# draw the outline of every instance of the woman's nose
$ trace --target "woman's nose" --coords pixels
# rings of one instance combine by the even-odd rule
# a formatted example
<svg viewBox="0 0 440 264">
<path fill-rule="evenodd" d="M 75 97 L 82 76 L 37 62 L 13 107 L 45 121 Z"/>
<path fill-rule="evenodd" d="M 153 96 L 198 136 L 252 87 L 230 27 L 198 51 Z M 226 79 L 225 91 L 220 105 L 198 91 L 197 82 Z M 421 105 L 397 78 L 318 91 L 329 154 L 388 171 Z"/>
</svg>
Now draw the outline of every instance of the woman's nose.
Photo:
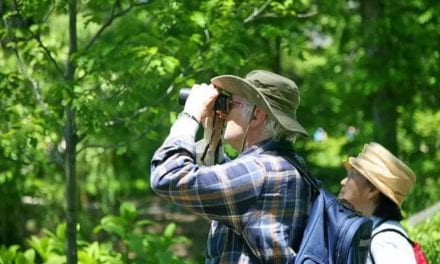
<svg viewBox="0 0 440 264">
<path fill-rule="evenodd" d="M 342 186 L 346 184 L 345 183 L 347 179 L 347 177 L 343 178 L 340 182 L 341 187 Z"/>
</svg>

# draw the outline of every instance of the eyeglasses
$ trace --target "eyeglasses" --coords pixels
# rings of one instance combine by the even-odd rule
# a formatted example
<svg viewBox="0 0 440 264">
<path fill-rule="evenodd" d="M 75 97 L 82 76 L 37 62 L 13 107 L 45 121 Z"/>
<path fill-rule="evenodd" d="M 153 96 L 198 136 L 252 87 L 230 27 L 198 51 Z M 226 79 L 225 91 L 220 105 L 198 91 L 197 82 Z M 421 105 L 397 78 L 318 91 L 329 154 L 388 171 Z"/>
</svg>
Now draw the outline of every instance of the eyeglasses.
<svg viewBox="0 0 440 264">
<path fill-rule="evenodd" d="M 235 105 L 242 105 L 243 103 L 239 101 L 236 101 L 232 99 L 229 99 L 228 104 L 229 102 L 230 108 L 231 110 L 232 108 L 232 106 Z"/>
<path fill-rule="evenodd" d="M 347 176 L 351 178 L 353 178 L 361 174 L 354 169 L 352 167 L 348 172 Z"/>
<path fill-rule="evenodd" d="M 231 110 L 232 109 L 234 105 L 251 105 L 250 103 L 242 102 L 234 100 L 230 98 L 228 101 L 229 105 L 229 110 Z"/>
</svg>

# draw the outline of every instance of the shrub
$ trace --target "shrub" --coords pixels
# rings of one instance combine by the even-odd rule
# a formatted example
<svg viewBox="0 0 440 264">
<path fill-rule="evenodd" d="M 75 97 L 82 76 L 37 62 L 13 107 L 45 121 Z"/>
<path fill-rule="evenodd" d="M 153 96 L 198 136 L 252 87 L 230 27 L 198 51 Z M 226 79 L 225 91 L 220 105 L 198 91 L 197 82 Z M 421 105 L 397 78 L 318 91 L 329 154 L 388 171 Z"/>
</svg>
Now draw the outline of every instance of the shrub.
<svg viewBox="0 0 440 264">
<path fill-rule="evenodd" d="M 131 203 L 123 203 L 120 208 L 120 215 L 110 215 L 102 218 L 100 224 L 95 228 L 95 232 L 106 237 L 101 241 L 95 241 L 89 242 L 78 239 L 78 263 L 85 264 L 89 264 L 104 263 L 109 264 L 132 263 L 179 264 L 187 264 L 189 261 L 178 259 L 171 250 L 172 246 L 183 243 L 189 243 L 188 239 L 182 236 L 175 236 L 176 225 L 173 223 L 168 224 L 162 233 L 155 233 L 147 232 L 145 226 L 158 226 L 159 224 L 149 220 L 137 220 L 137 215 L 135 206 Z M 32 264 L 36 263 L 55 264 L 61 264 L 66 263 L 65 244 L 65 238 L 66 224 L 62 223 L 57 226 L 55 233 L 44 230 L 45 235 L 41 237 L 33 236 L 26 241 L 31 248 L 23 250 L 17 245 L 7 247 L 3 245 L 0 246 L 0 264 Z"/>
<path fill-rule="evenodd" d="M 419 242 L 428 259 L 432 263 L 440 263 L 440 228 L 439 230 L 440 222 L 440 213 L 438 213 L 430 218 L 425 222 L 418 225 L 414 227 L 410 227 L 406 226 L 411 239 L 415 240 Z"/>
</svg>

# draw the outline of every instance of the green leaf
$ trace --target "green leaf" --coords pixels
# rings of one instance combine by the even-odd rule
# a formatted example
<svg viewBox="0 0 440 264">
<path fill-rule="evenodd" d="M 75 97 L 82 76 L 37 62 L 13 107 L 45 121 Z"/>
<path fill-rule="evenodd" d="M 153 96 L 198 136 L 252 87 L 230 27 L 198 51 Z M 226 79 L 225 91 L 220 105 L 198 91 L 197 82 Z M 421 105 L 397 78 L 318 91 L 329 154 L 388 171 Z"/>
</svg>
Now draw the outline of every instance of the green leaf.
<svg viewBox="0 0 440 264">
<path fill-rule="evenodd" d="M 115 234 L 122 238 L 125 237 L 126 230 L 127 224 L 126 220 L 120 217 L 112 216 L 107 216 L 102 219 L 101 220 L 101 225 L 100 225 L 102 229 L 111 234 Z"/>
<path fill-rule="evenodd" d="M 205 28 L 207 22 L 205 17 L 203 13 L 199 12 L 193 12 L 191 16 L 190 17 L 192 21 L 200 27 Z"/>
<path fill-rule="evenodd" d="M 136 226 L 140 227 L 143 226 L 148 225 L 155 224 L 155 222 L 147 219 L 143 219 L 145 220 L 141 220 L 136 222 Z"/>
<path fill-rule="evenodd" d="M 27 249 L 24 253 L 24 254 L 25 259 L 26 257 L 27 263 L 35 263 L 35 250 L 31 249 Z"/>
<path fill-rule="evenodd" d="M 31 238 L 27 240 L 28 244 L 36 251 L 43 261 L 46 261 L 48 258 L 50 253 L 49 244 L 49 240 L 47 237 L 39 238 L 35 236 L 32 236 Z"/>
<path fill-rule="evenodd" d="M 57 224 L 56 233 L 56 237 L 60 239 L 61 240 L 65 240 L 65 237 L 67 225 L 66 223 L 62 223 L 58 225 Z"/>
<path fill-rule="evenodd" d="M 125 202 L 121 204 L 120 208 L 120 212 L 121 216 L 129 221 L 130 221 L 136 218 L 137 214 L 136 207 L 134 203 L 130 202 Z"/>
<path fill-rule="evenodd" d="M 176 229 L 176 225 L 175 223 L 171 223 L 167 225 L 164 231 L 164 233 L 163 233 L 166 238 L 172 238 Z"/>
<path fill-rule="evenodd" d="M 127 147 L 123 146 L 125 147 L 121 147 L 117 148 L 117 150 L 116 154 L 119 156 L 125 154 L 127 151 Z"/>
</svg>

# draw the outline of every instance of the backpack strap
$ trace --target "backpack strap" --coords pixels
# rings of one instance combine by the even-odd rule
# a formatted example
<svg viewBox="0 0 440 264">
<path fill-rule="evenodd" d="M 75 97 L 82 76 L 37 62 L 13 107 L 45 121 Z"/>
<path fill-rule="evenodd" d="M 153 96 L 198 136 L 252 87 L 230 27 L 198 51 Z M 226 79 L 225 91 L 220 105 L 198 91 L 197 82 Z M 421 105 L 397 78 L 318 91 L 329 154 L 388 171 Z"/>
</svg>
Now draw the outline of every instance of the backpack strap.
<svg viewBox="0 0 440 264">
<path fill-rule="evenodd" d="M 378 227 L 390 219 L 385 218 L 381 218 L 377 223 L 373 225 L 373 229 Z"/>
<path fill-rule="evenodd" d="M 372 241 L 374 237 L 381 233 L 390 232 L 394 232 L 399 234 L 406 239 L 411 246 L 415 245 L 414 244 L 414 242 L 406 235 L 401 231 L 397 229 L 393 228 L 386 228 L 374 233 L 371 237 L 371 241 Z M 376 228 L 387 221 L 389 220 L 387 219 L 381 219 L 375 227 Z M 369 252 L 372 263 L 375 264 L 375 261 L 373 255 L 371 251 L 371 247 L 370 245 Z"/>
<path fill-rule="evenodd" d="M 309 175 L 306 171 L 305 166 L 305 164 L 301 164 L 297 153 L 292 150 L 282 149 L 277 149 L 275 150 L 270 150 L 263 152 L 266 153 L 274 153 L 279 155 L 283 157 L 284 158 L 296 168 L 299 172 L 302 177 L 310 184 L 313 189 L 313 196 L 312 194 L 313 200 L 315 196 L 316 197 L 319 192 L 320 187 L 320 183 L 315 179 L 310 176 Z"/>
<path fill-rule="evenodd" d="M 411 245 L 413 245 L 413 241 L 401 231 L 394 228 L 385 228 L 387 229 L 383 229 L 377 232 L 373 235 L 372 235 L 371 239 L 372 239 L 377 235 L 381 233 L 388 232 L 394 232 L 399 234 L 405 238 Z"/>
<path fill-rule="evenodd" d="M 304 162 L 301 157 L 299 157 L 297 153 L 291 149 L 284 148 L 275 146 L 270 146 L 262 152 L 264 153 L 269 154 L 276 154 L 281 156 L 284 158 L 295 167 L 303 178 L 311 185 L 312 189 L 312 197 L 311 201 L 313 201 L 317 196 L 319 192 L 320 187 L 320 183 L 316 180 L 308 175 L 306 171 L 306 167 Z M 249 249 L 251 253 L 255 256 L 257 256 L 253 251 L 245 235 L 241 234 L 245 243 Z M 257 257 L 255 258 L 260 262 L 263 262 Z"/>
</svg>

